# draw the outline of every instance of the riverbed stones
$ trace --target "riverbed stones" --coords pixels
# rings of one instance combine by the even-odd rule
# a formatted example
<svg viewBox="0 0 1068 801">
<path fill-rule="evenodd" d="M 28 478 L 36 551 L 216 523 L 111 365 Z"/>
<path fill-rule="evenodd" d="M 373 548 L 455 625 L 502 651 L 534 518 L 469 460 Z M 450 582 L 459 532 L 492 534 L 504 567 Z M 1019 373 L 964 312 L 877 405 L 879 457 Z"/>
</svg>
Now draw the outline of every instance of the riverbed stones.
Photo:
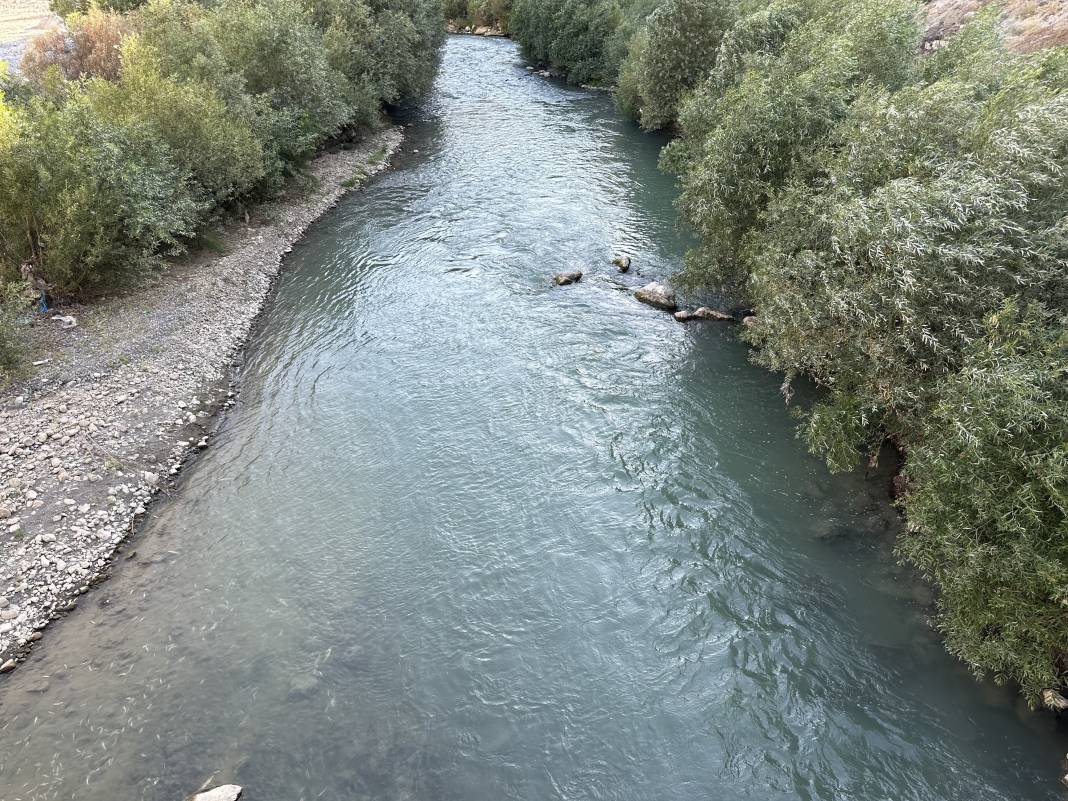
<svg viewBox="0 0 1068 801">
<path fill-rule="evenodd" d="M 189 797 L 186 801 L 236 801 L 241 797 L 243 790 L 242 786 L 231 784 L 217 786 L 217 787 L 207 790 L 198 792 Z"/>
<path fill-rule="evenodd" d="M 0 665 L 0 674 L 8 673 L 14 670 L 16 666 L 16 663 L 14 659 L 8 659 Z"/>
<path fill-rule="evenodd" d="M 674 313 L 675 319 L 681 322 L 700 321 L 704 320 L 713 321 L 735 321 L 732 316 L 723 312 L 703 306 L 693 310 L 681 310 Z"/>
<path fill-rule="evenodd" d="M 641 302 L 662 310 L 673 311 L 677 308 L 677 304 L 675 292 L 663 283 L 653 281 L 635 291 L 634 297 Z"/>
<path fill-rule="evenodd" d="M 558 286 L 563 286 L 573 284 L 579 282 L 583 276 L 582 271 L 570 271 L 559 273 L 553 276 L 553 283 Z"/>
</svg>

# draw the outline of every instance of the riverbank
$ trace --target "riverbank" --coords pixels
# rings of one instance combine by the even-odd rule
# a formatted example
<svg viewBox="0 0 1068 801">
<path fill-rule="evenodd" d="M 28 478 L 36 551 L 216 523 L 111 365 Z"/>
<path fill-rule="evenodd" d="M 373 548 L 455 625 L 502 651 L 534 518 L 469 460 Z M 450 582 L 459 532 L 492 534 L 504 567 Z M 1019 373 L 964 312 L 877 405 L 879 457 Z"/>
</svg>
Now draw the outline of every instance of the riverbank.
<svg viewBox="0 0 1068 801">
<path fill-rule="evenodd" d="M 54 617 L 72 609 L 78 596 L 102 579 L 154 496 L 165 491 L 185 460 L 208 444 L 218 411 L 228 405 L 233 394 L 230 379 L 252 327 L 268 299 L 283 258 L 310 225 L 348 191 L 385 168 L 403 140 L 401 129 L 391 126 L 348 149 L 322 155 L 310 165 L 306 185 L 258 208 L 248 223 L 224 232 L 219 244 L 225 256 L 195 255 L 170 266 L 157 282 L 138 291 L 85 306 L 55 310 L 54 315 L 75 317 L 76 327 L 40 318 L 30 334 L 35 373 L 0 394 L 0 520 L 0 667 L 10 671 Z"/>
</svg>

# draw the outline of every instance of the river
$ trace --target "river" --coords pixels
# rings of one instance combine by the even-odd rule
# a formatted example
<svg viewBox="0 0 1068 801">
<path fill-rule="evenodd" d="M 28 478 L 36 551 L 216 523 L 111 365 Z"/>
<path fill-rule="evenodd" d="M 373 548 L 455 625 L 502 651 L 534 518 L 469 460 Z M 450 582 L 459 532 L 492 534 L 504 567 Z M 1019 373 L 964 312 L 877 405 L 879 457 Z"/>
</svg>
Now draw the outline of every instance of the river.
<svg viewBox="0 0 1068 801">
<path fill-rule="evenodd" d="M 325 216 L 294 251 L 242 369 L 240 398 L 211 449 L 182 477 L 179 492 L 156 505 L 132 555 L 0 686 L 0 800 L 177 801 L 209 779 L 243 783 L 248 801 L 501 801 L 505 799 L 965 801 L 1061 799 L 1056 776 L 1068 739 L 1048 716 L 1029 714 L 1010 691 L 974 682 L 928 627 L 931 593 L 894 563 L 885 477 L 833 476 L 797 440 L 775 376 L 752 366 L 729 324 L 682 324 L 633 300 L 629 289 L 677 269 L 688 242 L 675 226 L 673 181 L 655 169 L 661 139 L 642 134 L 616 116 L 610 97 L 549 82 L 527 72 L 510 41 L 452 37 L 434 94 L 410 116 L 407 143 L 393 170 Z M 587 272 L 578 285 L 553 289 L 550 275 L 571 268 Z M 608 262 L 617 252 L 632 255 L 636 271 L 621 277 Z"/>
</svg>

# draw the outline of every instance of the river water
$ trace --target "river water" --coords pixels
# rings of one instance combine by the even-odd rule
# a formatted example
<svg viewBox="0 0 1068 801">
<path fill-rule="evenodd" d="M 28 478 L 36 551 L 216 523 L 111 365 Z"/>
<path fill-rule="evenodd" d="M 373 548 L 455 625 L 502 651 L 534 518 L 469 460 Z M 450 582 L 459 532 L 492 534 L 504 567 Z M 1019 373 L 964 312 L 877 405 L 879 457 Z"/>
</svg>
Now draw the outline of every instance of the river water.
<svg viewBox="0 0 1068 801">
<path fill-rule="evenodd" d="M 49 633 L 42 649 L 0 685 L 0 800 L 176 801 L 209 779 L 242 783 L 249 801 L 660 799 L 917 801 L 1064 798 L 1055 780 L 1068 741 L 1047 716 L 1028 714 L 1008 691 L 975 683 L 929 631 L 929 593 L 893 562 L 885 479 L 830 475 L 796 440 L 774 376 L 752 366 L 729 325 L 684 325 L 631 299 L 628 288 L 676 269 L 687 243 L 675 229 L 672 182 L 655 169 L 660 142 L 620 121 L 608 97 L 542 80 L 526 71 L 510 42 L 452 37 L 434 95 L 414 115 L 397 168 L 326 215 L 293 253 L 243 371 L 241 398 L 216 443 L 182 480 L 181 492 L 157 506 L 132 558 Z M 567 268 L 587 271 L 579 285 L 552 289 L 549 276 Z M 608 262 L 614 253 L 630 253 L 639 275 L 619 276 Z"/>
</svg>

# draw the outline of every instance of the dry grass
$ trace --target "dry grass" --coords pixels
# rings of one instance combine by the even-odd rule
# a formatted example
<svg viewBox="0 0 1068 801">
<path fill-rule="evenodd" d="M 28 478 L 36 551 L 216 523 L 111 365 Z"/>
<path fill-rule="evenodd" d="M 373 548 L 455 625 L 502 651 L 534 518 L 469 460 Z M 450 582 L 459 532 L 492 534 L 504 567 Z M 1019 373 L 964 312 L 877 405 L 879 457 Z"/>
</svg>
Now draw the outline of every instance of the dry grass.
<svg viewBox="0 0 1068 801">
<path fill-rule="evenodd" d="M 1068 44 L 1068 0 L 1001 0 L 1000 4 L 1005 10 L 1005 30 L 1009 46 L 1024 53 L 1045 47 Z M 930 0 L 927 5 L 928 39 L 947 38 L 957 31 L 963 22 L 985 6 L 997 4 L 999 0 Z"/>
</svg>

